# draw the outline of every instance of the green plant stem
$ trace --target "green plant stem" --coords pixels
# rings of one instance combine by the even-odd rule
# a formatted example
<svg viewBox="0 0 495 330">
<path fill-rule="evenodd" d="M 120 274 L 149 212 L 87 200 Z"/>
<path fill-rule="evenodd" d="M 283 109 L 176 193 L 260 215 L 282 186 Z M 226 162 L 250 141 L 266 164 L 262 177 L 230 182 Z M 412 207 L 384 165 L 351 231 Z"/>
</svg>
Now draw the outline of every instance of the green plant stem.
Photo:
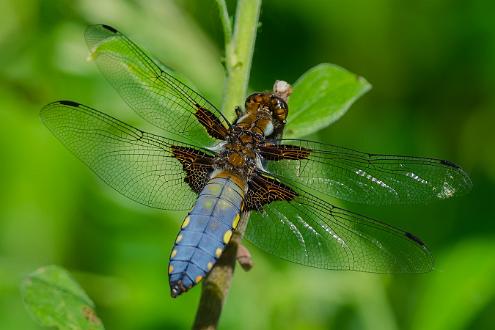
<svg viewBox="0 0 495 330">
<path fill-rule="evenodd" d="M 261 0 L 238 0 L 235 19 L 234 34 L 230 37 L 231 25 L 226 5 L 223 0 L 217 0 L 225 36 L 226 50 L 226 63 L 227 75 L 224 90 L 223 112 L 227 114 L 234 114 L 235 107 L 243 105 L 247 90 L 258 24 Z M 248 221 L 249 213 L 244 213 L 238 226 L 230 242 L 212 270 L 203 282 L 200 300 L 193 329 L 216 329 L 219 321 L 223 305 L 232 281 L 238 249 Z"/>
<path fill-rule="evenodd" d="M 259 15 L 261 4 L 261 0 L 239 0 L 237 5 L 234 30 L 232 38 L 226 47 L 226 62 L 227 76 L 224 87 L 224 96 L 222 109 L 225 114 L 233 114 L 235 107 L 243 105 L 246 96 L 255 42 L 258 26 Z"/>
<path fill-rule="evenodd" d="M 231 42 L 232 32 L 232 23 L 231 23 L 226 4 L 225 0 L 216 0 L 219 12 L 219 16 L 222 24 L 224 35 L 224 39 L 225 47 L 226 49 Z"/>
<path fill-rule="evenodd" d="M 203 282 L 200 300 L 194 324 L 193 329 L 198 330 L 212 330 L 216 329 L 219 321 L 223 305 L 227 296 L 231 284 L 237 258 L 237 252 L 241 243 L 242 237 L 246 228 L 249 216 L 249 212 L 243 214 L 236 231 L 235 231 L 231 240 L 214 267 Z"/>
</svg>

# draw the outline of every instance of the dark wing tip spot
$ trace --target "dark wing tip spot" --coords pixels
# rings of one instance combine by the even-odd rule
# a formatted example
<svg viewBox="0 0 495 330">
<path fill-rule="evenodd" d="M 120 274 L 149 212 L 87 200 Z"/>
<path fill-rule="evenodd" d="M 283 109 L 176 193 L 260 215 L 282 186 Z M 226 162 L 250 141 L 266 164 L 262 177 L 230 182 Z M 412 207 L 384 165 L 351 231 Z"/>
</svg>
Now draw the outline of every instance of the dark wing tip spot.
<svg viewBox="0 0 495 330">
<path fill-rule="evenodd" d="M 59 104 L 75 107 L 79 107 L 80 105 L 81 104 L 73 101 L 67 100 L 63 100 L 58 102 L 61 103 Z"/>
<path fill-rule="evenodd" d="M 113 33 L 117 33 L 118 31 L 114 28 L 108 25 L 104 24 L 101 25 L 101 26 L 106 29 L 112 32 Z"/>
<path fill-rule="evenodd" d="M 460 166 L 450 161 L 446 160 L 440 160 L 440 163 L 447 166 L 457 169 L 461 168 L 460 167 Z"/>
<path fill-rule="evenodd" d="M 405 232 L 405 236 L 418 244 L 422 246 L 425 246 L 425 243 L 420 239 L 416 236 L 409 232 Z"/>
</svg>

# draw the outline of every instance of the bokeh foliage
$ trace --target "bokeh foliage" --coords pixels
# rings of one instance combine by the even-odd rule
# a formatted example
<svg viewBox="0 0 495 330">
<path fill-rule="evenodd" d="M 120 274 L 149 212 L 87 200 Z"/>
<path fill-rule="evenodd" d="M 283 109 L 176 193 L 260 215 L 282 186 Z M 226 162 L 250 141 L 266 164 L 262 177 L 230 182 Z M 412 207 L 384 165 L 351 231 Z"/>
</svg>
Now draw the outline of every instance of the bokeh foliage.
<svg viewBox="0 0 495 330">
<path fill-rule="evenodd" d="M 103 330 L 104 328 L 100 320 L 94 310 L 94 304 L 80 286 L 71 277 L 67 271 L 57 266 L 52 265 L 40 268 L 26 277 L 22 284 L 22 293 L 24 302 L 27 309 L 34 318 L 42 325 L 48 327 L 55 327 L 59 329 L 90 330 Z"/>
<path fill-rule="evenodd" d="M 406 2 L 397 0 L 319 1 L 274 0 L 264 2 L 251 79 L 251 90 L 269 90 L 276 78 L 294 82 L 305 70 L 321 62 L 332 62 L 359 74 L 375 87 L 336 123 L 313 136 L 327 142 L 371 152 L 421 155 L 448 159 L 462 165 L 471 175 L 475 187 L 469 196 L 430 205 L 378 208 L 344 205 L 415 233 L 429 244 L 438 262 L 432 274 L 395 276 L 326 271 L 306 268 L 274 259 L 252 247 L 256 267 L 247 274 L 238 268 L 220 325 L 226 329 L 292 328 L 297 329 L 353 328 L 384 329 L 489 329 L 495 322 L 494 274 L 495 234 L 495 147 L 495 28 L 495 2 L 488 0 L 462 1 L 439 0 Z M 182 329 L 191 326 L 200 290 L 194 290 L 177 300 L 170 299 L 166 273 L 168 254 L 183 214 L 154 211 L 128 201 L 104 185 L 59 143 L 38 120 L 39 108 L 55 99 L 71 99 L 89 105 L 136 126 L 159 133 L 145 123 L 128 108 L 91 63 L 84 62 L 88 53 L 81 34 L 88 23 L 107 23 L 120 29 L 143 47 L 192 80 L 203 94 L 219 106 L 223 88 L 222 33 L 213 1 L 62 1 L 8 0 L 0 3 L 0 145 L 2 152 L 0 168 L 0 326 L 6 329 L 38 329 L 23 307 L 19 290 L 21 279 L 42 264 L 59 264 L 69 269 L 97 305 L 96 310 L 108 329 Z"/>
</svg>

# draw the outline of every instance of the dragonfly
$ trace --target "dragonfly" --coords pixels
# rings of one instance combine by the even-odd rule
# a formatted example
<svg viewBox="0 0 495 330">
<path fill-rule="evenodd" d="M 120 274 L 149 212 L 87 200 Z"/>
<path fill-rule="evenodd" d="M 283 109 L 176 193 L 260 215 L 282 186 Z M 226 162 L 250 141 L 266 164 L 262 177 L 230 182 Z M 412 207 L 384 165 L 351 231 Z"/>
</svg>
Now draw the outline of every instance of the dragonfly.
<svg viewBox="0 0 495 330">
<path fill-rule="evenodd" d="M 459 166 L 449 161 L 431 158 L 370 154 L 332 145 L 300 139 L 284 139 L 283 134 L 289 112 L 286 100 L 276 91 L 255 93 L 247 97 L 243 108 L 234 109 L 236 117 L 232 123 L 211 103 L 177 77 L 172 70 L 145 52 L 122 33 L 107 25 L 93 25 L 86 28 L 85 37 L 92 58 L 108 81 L 135 112 L 165 132 L 166 137 L 146 132 L 78 102 L 62 100 L 51 103 L 42 108 L 40 115 L 44 124 L 70 150 L 112 188 L 134 201 L 154 208 L 187 212 L 173 246 L 168 267 L 171 296 L 175 298 L 200 282 L 207 276 L 238 229 L 239 221 L 249 211 L 249 218 L 244 238 L 268 253 L 295 263 L 324 269 L 384 273 L 423 273 L 433 270 L 433 258 L 425 243 L 413 234 L 332 204 L 332 198 L 359 203 L 377 205 L 421 203 L 449 198 L 467 193 L 472 185 L 469 177 Z"/>
</svg>

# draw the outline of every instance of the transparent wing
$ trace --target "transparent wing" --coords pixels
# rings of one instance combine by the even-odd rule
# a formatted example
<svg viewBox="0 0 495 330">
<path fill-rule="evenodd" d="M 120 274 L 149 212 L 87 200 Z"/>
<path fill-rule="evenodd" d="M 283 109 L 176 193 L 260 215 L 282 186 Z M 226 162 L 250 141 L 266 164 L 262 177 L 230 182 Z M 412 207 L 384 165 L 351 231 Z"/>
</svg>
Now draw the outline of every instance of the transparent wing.
<svg viewBox="0 0 495 330">
<path fill-rule="evenodd" d="M 251 214 L 245 236 L 250 242 L 269 253 L 292 262 L 319 268 L 338 270 L 347 270 L 382 273 L 423 273 L 432 270 L 433 266 L 432 256 L 424 244 L 417 238 L 411 234 L 379 222 L 370 218 L 359 215 L 334 206 L 307 193 L 302 192 L 292 201 L 277 201 L 264 206 L 263 210 Z"/>
<path fill-rule="evenodd" d="M 333 197 L 353 202 L 382 205 L 398 203 L 421 203 L 439 199 L 444 199 L 463 194 L 470 190 L 472 184 L 466 173 L 457 165 L 448 161 L 429 158 L 372 154 L 364 153 L 349 149 L 315 142 L 300 140 L 279 140 L 280 144 L 290 145 L 309 150 L 308 159 L 269 161 L 266 167 L 269 172 L 284 182 L 299 186 Z"/>
<path fill-rule="evenodd" d="M 187 210 L 193 205 L 196 195 L 184 181 L 185 173 L 180 162 L 173 156 L 171 146 L 179 146 L 192 147 L 185 144 L 144 132 L 96 110 L 71 101 L 60 101 L 49 104 L 42 109 L 40 115 L 44 123 L 60 141 L 99 176 L 104 181 L 113 188 L 127 197 L 142 204 L 156 208 L 172 210 Z"/>
<path fill-rule="evenodd" d="M 194 114 L 202 107 L 217 117 L 224 126 L 228 127 L 228 121 L 215 107 L 200 95 L 171 75 L 169 69 L 164 65 L 151 59 L 135 44 L 125 36 L 113 28 L 105 25 L 94 25 L 88 27 L 85 33 L 85 38 L 91 53 L 90 58 L 95 60 L 100 70 L 107 79 L 134 111 L 153 124 L 171 133 L 175 134 L 181 139 L 185 139 L 197 145 L 205 145 L 212 144 L 214 140 L 196 118 Z"/>
</svg>

